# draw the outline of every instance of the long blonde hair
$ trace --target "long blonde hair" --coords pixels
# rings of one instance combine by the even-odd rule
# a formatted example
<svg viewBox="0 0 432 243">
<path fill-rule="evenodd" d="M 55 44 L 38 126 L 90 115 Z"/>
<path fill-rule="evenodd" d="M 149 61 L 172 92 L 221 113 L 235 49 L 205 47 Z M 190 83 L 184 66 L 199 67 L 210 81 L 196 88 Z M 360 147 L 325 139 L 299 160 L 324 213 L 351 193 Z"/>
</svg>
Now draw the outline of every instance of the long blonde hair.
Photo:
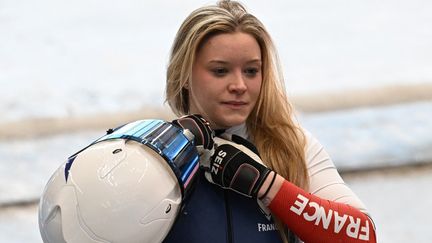
<svg viewBox="0 0 432 243">
<path fill-rule="evenodd" d="M 214 5 L 200 8 L 192 12 L 185 20 L 178 31 L 172 47 L 170 59 L 167 70 L 166 99 L 174 113 L 178 115 L 183 115 L 189 112 L 188 90 L 184 88 L 191 78 L 194 60 L 201 45 L 210 37 L 220 33 L 232 33 L 238 31 L 252 35 L 257 41 L 261 49 L 262 61 L 262 87 L 257 103 L 246 121 L 248 131 L 259 151 L 263 161 L 272 169 L 289 181 L 302 188 L 307 189 L 309 183 L 304 151 L 305 143 L 304 135 L 294 118 L 293 109 L 287 98 L 278 56 L 270 36 L 261 22 L 247 11 L 239 2 L 223 0 Z M 284 230 L 280 230 L 283 241 L 288 243 L 288 236 Z M 284 229 L 283 224 L 277 218 L 276 222 L 279 229 Z"/>
</svg>

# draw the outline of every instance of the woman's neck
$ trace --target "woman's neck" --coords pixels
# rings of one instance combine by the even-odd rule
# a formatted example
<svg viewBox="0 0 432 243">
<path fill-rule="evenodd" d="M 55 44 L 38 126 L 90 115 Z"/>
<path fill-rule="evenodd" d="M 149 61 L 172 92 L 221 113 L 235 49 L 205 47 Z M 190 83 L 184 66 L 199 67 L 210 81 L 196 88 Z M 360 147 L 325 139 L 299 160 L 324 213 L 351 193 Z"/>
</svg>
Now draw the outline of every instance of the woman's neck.
<svg viewBox="0 0 432 243">
<path fill-rule="evenodd" d="M 227 133 L 234 134 L 244 138 L 247 139 L 249 139 L 249 135 L 247 131 L 247 128 L 245 123 L 243 123 L 229 128 L 224 131 Z"/>
</svg>

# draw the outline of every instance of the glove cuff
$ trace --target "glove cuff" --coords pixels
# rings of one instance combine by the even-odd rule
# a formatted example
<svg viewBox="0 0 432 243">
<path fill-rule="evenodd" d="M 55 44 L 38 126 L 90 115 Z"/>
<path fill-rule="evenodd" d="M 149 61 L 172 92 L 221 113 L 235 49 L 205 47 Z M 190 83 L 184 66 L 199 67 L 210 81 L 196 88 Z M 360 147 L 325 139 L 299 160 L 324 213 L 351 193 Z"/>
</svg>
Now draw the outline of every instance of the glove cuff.
<svg viewBox="0 0 432 243">
<path fill-rule="evenodd" d="M 259 200 L 263 200 L 266 197 L 274 183 L 277 175 L 277 173 L 273 172 L 273 176 L 271 181 L 269 185 L 263 195 L 258 198 Z M 263 181 L 264 184 L 265 180 L 265 178 Z M 261 184 L 260 188 L 262 186 Z"/>
</svg>

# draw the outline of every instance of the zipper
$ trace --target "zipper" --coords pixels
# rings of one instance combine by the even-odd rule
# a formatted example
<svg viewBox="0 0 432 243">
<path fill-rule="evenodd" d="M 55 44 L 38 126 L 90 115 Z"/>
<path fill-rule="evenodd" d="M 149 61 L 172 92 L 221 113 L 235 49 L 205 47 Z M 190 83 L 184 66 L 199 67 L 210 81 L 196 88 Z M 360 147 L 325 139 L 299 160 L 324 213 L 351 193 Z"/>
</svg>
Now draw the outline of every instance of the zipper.
<svg viewBox="0 0 432 243">
<path fill-rule="evenodd" d="M 227 242 L 229 243 L 233 243 L 232 227 L 231 212 L 229 205 L 228 194 L 227 190 L 224 190 L 224 194 L 225 208 L 226 212 L 227 230 Z"/>
</svg>

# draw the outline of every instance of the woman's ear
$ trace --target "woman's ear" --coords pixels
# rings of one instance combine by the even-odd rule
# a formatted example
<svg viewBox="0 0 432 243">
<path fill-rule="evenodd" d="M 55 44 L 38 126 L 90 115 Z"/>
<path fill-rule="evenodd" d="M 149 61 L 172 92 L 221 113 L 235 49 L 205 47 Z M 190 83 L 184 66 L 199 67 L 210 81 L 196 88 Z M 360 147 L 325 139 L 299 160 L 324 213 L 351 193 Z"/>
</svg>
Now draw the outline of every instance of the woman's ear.
<svg viewBox="0 0 432 243">
<path fill-rule="evenodd" d="M 189 82 L 186 82 L 183 87 L 184 89 L 189 90 Z"/>
</svg>

